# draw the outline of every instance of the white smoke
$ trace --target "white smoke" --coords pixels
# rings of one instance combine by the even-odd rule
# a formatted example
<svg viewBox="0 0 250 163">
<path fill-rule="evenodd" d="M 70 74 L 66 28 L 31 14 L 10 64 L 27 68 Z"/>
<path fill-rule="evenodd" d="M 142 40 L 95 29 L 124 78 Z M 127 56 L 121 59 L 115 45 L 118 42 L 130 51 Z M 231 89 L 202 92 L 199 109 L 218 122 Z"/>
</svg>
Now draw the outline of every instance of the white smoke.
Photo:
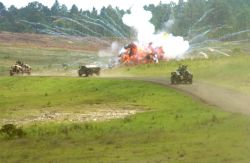
<svg viewBox="0 0 250 163">
<path fill-rule="evenodd" d="M 100 66 L 103 68 L 110 68 L 114 67 L 119 64 L 119 58 L 117 57 L 117 53 L 118 55 L 120 50 L 122 46 L 122 45 L 115 41 L 113 42 L 112 42 L 111 46 L 106 48 L 106 49 L 99 50 L 98 54 L 99 58 L 99 63 L 93 63 Z"/>
<path fill-rule="evenodd" d="M 152 13 L 149 11 L 145 11 L 143 8 L 143 7 L 136 5 L 138 6 L 133 6 L 131 9 L 131 14 L 128 14 L 124 15 L 122 19 L 125 24 L 129 26 L 134 28 L 137 32 L 137 37 L 139 42 L 141 43 L 148 42 L 146 43 L 150 42 L 152 35 L 155 31 L 155 29 L 154 25 L 149 22 L 152 17 Z"/>
<path fill-rule="evenodd" d="M 154 38 L 152 42 L 153 42 L 155 47 L 159 47 L 162 46 L 165 53 L 165 57 L 171 59 L 183 58 L 185 53 L 189 48 L 189 42 L 184 40 L 184 38 L 179 36 L 174 36 L 171 34 L 165 33 L 167 32 L 162 32 L 162 33 L 154 35 Z"/>
<path fill-rule="evenodd" d="M 169 31 L 171 30 L 175 22 L 174 19 L 169 19 L 168 21 L 164 23 L 166 30 Z"/>
<path fill-rule="evenodd" d="M 145 9 L 141 6 L 133 6 L 131 10 L 131 14 L 128 14 L 124 15 L 123 20 L 124 24 L 134 28 L 137 32 L 137 37 L 139 44 L 144 45 L 150 43 L 148 42 L 153 42 L 154 47 L 158 47 L 162 46 L 164 50 L 166 56 L 164 57 L 172 59 L 181 58 L 182 58 L 187 50 L 189 49 L 189 42 L 184 40 L 184 38 L 179 36 L 173 36 L 173 35 L 166 32 L 155 34 L 155 29 L 154 25 L 150 23 L 150 19 L 152 18 L 152 13 L 149 11 L 143 10 Z M 172 26 L 174 22 L 172 21 L 168 24 Z"/>
<path fill-rule="evenodd" d="M 112 43 L 111 46 L 106 49 L 101 50 L 98 52 L 98 56 L 101 57 L 113 57 L 117 55 L 119 53 L 121 45 L 119 45 L 119 43 L 115 41 L 115 42 Z"/>
</svg>

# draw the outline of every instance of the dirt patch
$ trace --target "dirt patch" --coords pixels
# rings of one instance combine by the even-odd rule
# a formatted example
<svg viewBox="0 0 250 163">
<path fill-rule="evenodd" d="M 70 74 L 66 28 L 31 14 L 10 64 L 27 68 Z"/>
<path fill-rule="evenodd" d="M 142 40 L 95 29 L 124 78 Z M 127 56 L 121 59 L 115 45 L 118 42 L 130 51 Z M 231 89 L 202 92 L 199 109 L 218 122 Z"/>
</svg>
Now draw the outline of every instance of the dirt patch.
<svg viewBox="0 0 250 163">
<path fill-rule="evenodd" d="M 16 120 L 10 119 L 4 119 L 2 120 L 2 124 L 6 124 L 10 123 L 13 124 L 22 125 L 39 122 L 82 122 L 101 121 L 105 121 L 115 119 L 125 118 L 132 115 L 136 114 L 138 112 L 142 112 L 138 110 L 103 110 L 101 111 L 92 112 L 86 113 L 67 113 L 51 112 L 43 113 L 39 115 L 26 117 L 21 119 L 14 119 Z"/>
<path fill-rule="evenodd" d="M 188 93 L 196 97 L 197 97 L 206 103 L 220 108 L 223 110 L 232 112 L 236 113 L 240 113 L 250 115 L 250 96 L 237 91 L 231 89 L 223 88 L 219 86 L 201 82 L 196 82 L 192 85 L 181 85 L 175 86 L 173 87 L 177 89 Z"/>
<path fill-rule="evenodd" d="M 39 76 L 39 77 L 44 76 L 57 77 L 55 76 L 70 77 L 78 77 L 78 73 L 77 70 L 63 71 L 58 71 L 50 69 L 52 70 L 48 71 L 44 71 L 36 72 L 32 72 L 31 76 Z"/>
</svg>

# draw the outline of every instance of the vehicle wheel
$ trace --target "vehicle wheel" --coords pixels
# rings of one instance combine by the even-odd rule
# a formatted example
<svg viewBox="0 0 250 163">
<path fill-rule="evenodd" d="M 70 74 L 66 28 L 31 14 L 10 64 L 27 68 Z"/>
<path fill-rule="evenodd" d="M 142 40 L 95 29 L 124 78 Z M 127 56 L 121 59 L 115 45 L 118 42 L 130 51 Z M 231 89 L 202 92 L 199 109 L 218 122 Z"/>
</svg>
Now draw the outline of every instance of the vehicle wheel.
<svg viewBox="0 0 250 163">
<path fill-rule="evenodd" d="M 175 82 L 174 78 L 171 78 L 171 84 L 175 84 Z"/>
<path fill-rule="evenodd" d="M 11 70 L 10 72 L 10 76 L 13 76 L 14 74 Z"/>
</svg>

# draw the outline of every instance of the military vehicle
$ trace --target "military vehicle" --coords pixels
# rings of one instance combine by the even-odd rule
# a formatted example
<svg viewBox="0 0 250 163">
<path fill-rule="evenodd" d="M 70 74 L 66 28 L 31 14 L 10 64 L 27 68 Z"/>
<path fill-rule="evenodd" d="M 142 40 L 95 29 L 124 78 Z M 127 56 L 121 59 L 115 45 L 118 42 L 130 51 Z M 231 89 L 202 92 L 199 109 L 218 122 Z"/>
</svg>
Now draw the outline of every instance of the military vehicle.
<svg viewBox="0 0 250 163">
<path fill-rule="evenodd" d="M 78 74 L 80 78 L 84 73 L 86 78 L 87 77 L 90 75 L 92 76 L 94 74 L 98 75 L 99 77 L 101 68 L 95 65 L 87 65 L 83 66 L 80 66 L 79 71 L 78 69 Z"/>
<path fill-rule="evenodd" d="M 10 76 L 12 76 L 16 74 L 20 74 L 20 73 L 22 74 L 27 73 L 29 76 L 31 73 L 31 67 L 27 64 L 22 63 L 24 62 L 17 61 L 15 65 L 11 66 L 10 71 Z"/>
<path fill-rule="evenodd" d="M 171 84 L 179 84 L 183 83 L 187 84 L 188 83 L 192 84 L 193 80 L 193 74 L 189 71 L 187 69 L 187 65 L 180 65 L 178 69 L 174 72 L 171 72 Z"/>
</svg>

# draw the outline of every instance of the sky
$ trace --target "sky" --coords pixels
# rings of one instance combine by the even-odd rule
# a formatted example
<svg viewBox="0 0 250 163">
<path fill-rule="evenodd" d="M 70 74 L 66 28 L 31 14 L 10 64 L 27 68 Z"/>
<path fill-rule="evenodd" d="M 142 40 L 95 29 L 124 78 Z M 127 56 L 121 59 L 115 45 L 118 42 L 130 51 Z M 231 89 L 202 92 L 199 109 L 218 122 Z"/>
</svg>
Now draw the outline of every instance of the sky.
<svg viewBox="0 0 250 163">
<path fill-rule="evenodd" d="M 160 1 L 163 3 L 175 2 L 178 3 L 178 0 L 58 0 L 58 1 L 60 5 L 65 4 L 68 8 L 69 9 L 71 8 L 73 4 L 76 4 L 79 9 L 82 8 L 83 10 L 87 10 L 90 9 L 91 11 L 94 6 L 97 10 L 99 10 L 104 6 L 112 5 L 113 7 L 116 6 L 120 8 L 121 9 L 128 9 L 134 5 L 137 5 L 142 6 L 148 4 L 154 4 L 156 5 L 160 3 Z M 16 6 L 18 8 L 27 6 L 29 2 L 37 1 L 50 8 L 53 4 L 54 4 L 55 0 L 0 0 L 6 7 L 7 8 L 8 8 L 12 5 Z"/>
</svg>

